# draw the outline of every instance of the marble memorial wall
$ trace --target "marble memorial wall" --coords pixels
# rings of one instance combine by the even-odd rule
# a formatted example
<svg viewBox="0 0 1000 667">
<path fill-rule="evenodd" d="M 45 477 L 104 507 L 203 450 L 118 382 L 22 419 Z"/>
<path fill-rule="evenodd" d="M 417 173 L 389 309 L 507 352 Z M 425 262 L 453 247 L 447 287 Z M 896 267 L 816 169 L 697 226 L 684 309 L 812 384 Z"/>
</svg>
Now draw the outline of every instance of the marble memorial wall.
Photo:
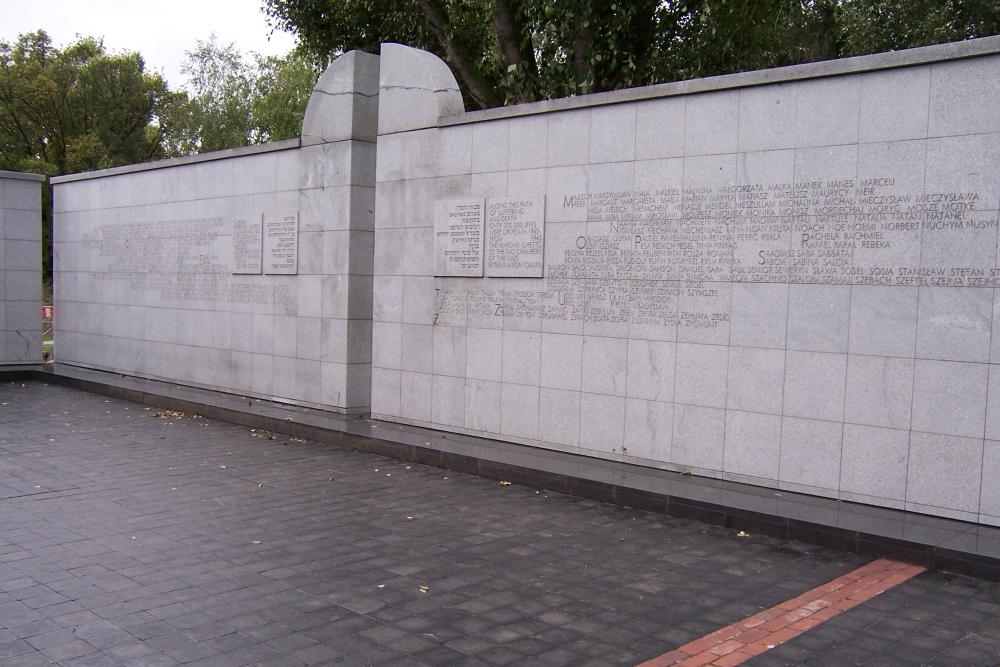
<svg viewBox="0 0 1000 667">
<path fill-rule="evenodd" d="M 36 364 L 42 361 L 41 337 L 42 331 L 41 308 L 42 293 L 41 268 L 41 190 L 43 178 L 34 174 L 0 171 L 0 364 Z"/>
<path fill-rule="evenodd" d="M 380 134 L 377 169 L 372 413 L 376 417 L 715 477 L 1000 525 L 1000 213 L 1000 41 L 973 57 L 935 62 L 933 49 L 917 64 L 895 53 L 856 60 L 836 76 L 771 76 L 768 83 L 740 86 L 741 76 L 720 78 L 721 89 L 683 95 L 667 86 L 663 97 L 616 103 L 613 95 L 578 98 L 574 108 L 533 108 L 459 114 L 453 108 L 421 124 L 410 123 L 385 97 L 392 67 L 414 78 L 401 52 L 383 49 L 383 116 L 400 127 Z M 449 88 L 440 82 L 425 82 L 429 91 Z"/>
<path fill-rule="evenodd" d="M 354 110 L 377 103 L 378 57 L 350 53 L 334 62 L 320 80 L 306 113 L 302 139 L 189 158 L 55 179 L 55 290 L 59 362 L 352 413 L 367 412 L 370 399 L 370 329 L 375 145 L 373 129 L 354 123 Z"/>
</svg>

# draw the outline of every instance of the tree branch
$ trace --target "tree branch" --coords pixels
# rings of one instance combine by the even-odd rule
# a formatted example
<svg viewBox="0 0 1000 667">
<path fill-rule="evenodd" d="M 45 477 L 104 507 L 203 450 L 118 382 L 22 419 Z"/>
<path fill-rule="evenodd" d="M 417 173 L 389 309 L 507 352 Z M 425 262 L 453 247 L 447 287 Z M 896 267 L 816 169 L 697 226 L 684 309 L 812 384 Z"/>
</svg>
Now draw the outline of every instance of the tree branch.
<svg viewBox="0 0 1000 667">
<path fill-rule="evenodd" d="M 449 35 L 449 23 L 446 10 L 439 0 L 417 0 L 424 12 L 428 27 L 438 40 L 445 51 L 447 59 L 456 69 L 474 102 L 482 108 L 489 108 L 499 104 L 497 91 L 476 68 L 471 57 L 463 46 Z"/>
<path fill-rule="evenodd" d="M 585 83 L 592 73 L 593 69 L 590 59 L 590 49 L 592 41 L 591 32 L 589 25 L 584 25 L 587 21 L 584 11 L 578 8 L 574 13 L 573 69 L 578 92 L 580 92 L 580 86 Z"/>
<path fill-rule="evenodd" d="M 532 83 L 537 78 L 538 72 L 534 51 L 529 42 L 526 49 L 522 49 L 521 38 L 524 32 L 520 17 L 512 8 L 510 0 L 495 0 L 494 18 L 503 69 L 504 73 L 512 65 L 516 67 L 517 93 L 517 101 L 522 103 L 532 101 L 537 98 Z"/>
</svg>

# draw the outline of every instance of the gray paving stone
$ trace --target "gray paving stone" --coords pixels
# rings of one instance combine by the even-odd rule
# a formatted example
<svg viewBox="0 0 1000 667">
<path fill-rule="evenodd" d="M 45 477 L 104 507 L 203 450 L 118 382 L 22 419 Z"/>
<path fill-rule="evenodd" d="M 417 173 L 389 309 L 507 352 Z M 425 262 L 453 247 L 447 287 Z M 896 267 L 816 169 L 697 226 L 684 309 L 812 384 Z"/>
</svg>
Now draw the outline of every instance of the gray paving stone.
<svg viewBox="0 0 1000 667">
<path fill-rule="evenodd" d="M 865 562 L 858 556 L 759 537 L 739 538 L 731 530 L 491 481 L 256 431 L 57 387 L 0 384 L 0 485 L 45 483 L 60 493 L 0 499 L 0 555 L 18 555 L 0 563 L 0 582 L 12 584 L 0 596 L 0 666 L 32 667 L 56 662 L 150 666 L 183 664 L 358 665 L 635 664 L 814 587 Z M 919 577 L 775 650 L 765 664 L 823 660 L 840 651 L 848 659 L 878 659 L 905 644 L 907 660 L 924 658 L 931 664 L 973 659 L 1000 643 L 1000 594 L 995 584 L 934 573 Z M 48 590 L 67 600 L 35 610 L 27 602 Z"/>
</svg>

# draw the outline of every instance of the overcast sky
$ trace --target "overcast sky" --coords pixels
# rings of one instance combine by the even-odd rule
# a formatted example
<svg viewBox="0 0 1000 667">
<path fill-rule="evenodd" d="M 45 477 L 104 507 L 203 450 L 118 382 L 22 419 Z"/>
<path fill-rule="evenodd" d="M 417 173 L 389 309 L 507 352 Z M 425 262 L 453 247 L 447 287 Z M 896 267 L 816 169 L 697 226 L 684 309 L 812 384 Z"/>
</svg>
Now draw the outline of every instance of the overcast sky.
<svg viewBox="0 0 1000 667">
<path fill-rule="evenodd" d="M 144 57 L 147 69 L 163 72 L 171 88 L 181 88 L 185 82 L 181 67 L 185 52 L 193 47 L 197 39 L 206 40 L 214 32 L 222 44 L 234 42 L 242 52 L 255 51 L 265 54 L 284 54 L 294 46 L 295 38 L 287 33 L 271 33 L 259 0 L 0 0 L 3 18 L 0 22 L 0 38 L 11 42 L 18 34 L 44 28 L 58 47 L 74 41 L 77 35 L 103 38 L 105 46 L 112 51 L 138 51 Z"/>
</svg>

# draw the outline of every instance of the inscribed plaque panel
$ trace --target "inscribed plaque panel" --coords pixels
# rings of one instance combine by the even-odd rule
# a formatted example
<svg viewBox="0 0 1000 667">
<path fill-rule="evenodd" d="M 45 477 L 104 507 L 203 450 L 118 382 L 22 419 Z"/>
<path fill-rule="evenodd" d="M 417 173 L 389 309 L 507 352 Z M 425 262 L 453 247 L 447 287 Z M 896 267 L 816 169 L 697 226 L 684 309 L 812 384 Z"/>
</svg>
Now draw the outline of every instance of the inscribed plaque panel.
<svg viewBox="0 0 1000 667">
<path fill-rule="evenodd" d="M 484 201 L 481 199 L 443 200 L 436 203 L 434 234 L 435 266 L 435 276 L 444 277 L 483 277 L 483 245 Z"/>
<path fill-rule="evenodd" d="M 297 274 L 298 236 L 298 211 L 289 213 L 264 214 L 263 218 L 264 236 L 264 273 L 293 275 Z"/>
<path fill-rule="evenodd" d="M 544 234 L 544 217 L 545 205 L 544 194 L 519 198 L 487 198 L 486 215 L 486 275 L 492 277 L 526 277 L 539 278 L 543 276 Z"/>
<path fill-rule="evenodd" d="M 260 216 L 249 219 L 232 219 L 232 240 L 233 274 L 250 274 L 259 275 L 262 271 L 262 220 Z"/>
</svg>

